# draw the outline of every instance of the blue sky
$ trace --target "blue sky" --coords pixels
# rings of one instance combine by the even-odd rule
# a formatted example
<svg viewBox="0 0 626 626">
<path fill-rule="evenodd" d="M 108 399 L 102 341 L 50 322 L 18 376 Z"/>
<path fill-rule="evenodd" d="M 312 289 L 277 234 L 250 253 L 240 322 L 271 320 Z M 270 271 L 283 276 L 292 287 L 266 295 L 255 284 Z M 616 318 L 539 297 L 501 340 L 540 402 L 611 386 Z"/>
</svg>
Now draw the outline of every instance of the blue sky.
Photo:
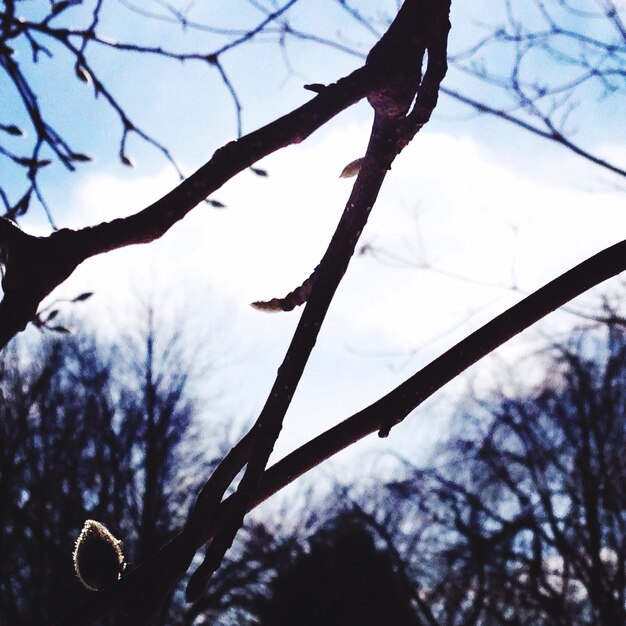
<svg viewBox="0 0 626 626">
<path fill-rule="evenodd" d="M 278 456 L 376 399 L 454 342 L 521 297 L 506 288 L 513 276 L 523 291 L 533 290 L 574 264 L 623 237 L 626 217 L 619 181 L 557 147 L 494 119 L 479 117 L 443 96 L 430 124 L 397 159 L 362 239 L 379 249 L 381 258 L 356 257 L 340 288 L 277 447 Z M 221 367 L 210 388 L 222 388 L 221 407 L 239 420 L 252 419 L 262 405 L 300 312 L 264 316 L 247 306 L 253 300 L 283 295 L 300 283 L 319 261 L 349 193 L 351 181 L 338 178 L 343 166 L 364 152 L 371 112 L 364 102 L 341 115 L 302 144 L 273 155 L 260 164 L 271 174 L 265 179 L 245 171 L 214 195 L 229 206 L 221 212 L 201 205 L 157 243 L 116 252 L 86 262 L 52 297 L 70 297 L 84 290 L 97 292 L 83 310 L 103 332 L 116 334 L 131 310 L 133 291 L 155 288 L 217 319 Z M 52 210 L 59 226 L 83 226 L 135 212 L 176 184 L 176 175 L 153 149 L 132 139 L 127 150 L 138 162 L 132 170 L 117 161 L 117 122 L 101 103 L 94 108 L 89 86 L 79 83 L 58 58 L 34 68 L 48 108 L 83 151 L 97 155 L 94 163 L 71 175 L 52 165 L 44 180 Z M 136 120 L 171 149 L 186 172 L 192 171 L 235 134 L 234 114 L 229 96 L 216 74 L 198 64 L 101 53 L 95 63 Z M 222 60 L 244 104 L 244 133 L 275 118 L 308 99 L 303 83 L 331 81 L 359 66 L 356 58 L 302 41 L 287 44 L 289 67 L 276 43 L 260 40 L 225 55 Z M 580 139 L 589 148 L 625 164 L 624 124 L 617 111 L 619 100 L 591 95 L 580 108 Z M 437 396 L 382 443 L 376 437 L 356 448 L 357 452 L 385 446 L 418 456 L 439 432 L 462 380 Z M 148 43 L 179 49 L 214 50 L 223 39 L 205 34 L 171 38 L 171 28 L 159 22 L 132 21 L 121 3 L 114 3 L 102 31 L 121 40 L 132 35 Z M 300 2 L 293 23 L 365 50 L 374 40 L 365 28 L 353 25 L 331 1 Z M 494 3 L 453 1 L 451 51 L 464 49 L 481 30 L 476 22 L 492 20 Z M 245 1 L 196 3 L 198 20 L 230 28 L 252 24 L 261 15 Z M 502 362 L 526 351 L 520 339 L 468 375 L 489 382 Z M 44 215 L 35 208 L 22 225 L 33 233 L 49 231 Z M 480 94 L 475 82 L 451 70 L 446 85 Z M 393 8 L 396 2 L 363 1 L 358 7 L 380 18 L 383 6 Z M 551 318 L 541 329 L 550 333 L 573 322 L 566 314 Z M 537 335 L 524 335 L 533 347 Z M 22 5 L 35 11 L 38 2 Z"/>
</svg>

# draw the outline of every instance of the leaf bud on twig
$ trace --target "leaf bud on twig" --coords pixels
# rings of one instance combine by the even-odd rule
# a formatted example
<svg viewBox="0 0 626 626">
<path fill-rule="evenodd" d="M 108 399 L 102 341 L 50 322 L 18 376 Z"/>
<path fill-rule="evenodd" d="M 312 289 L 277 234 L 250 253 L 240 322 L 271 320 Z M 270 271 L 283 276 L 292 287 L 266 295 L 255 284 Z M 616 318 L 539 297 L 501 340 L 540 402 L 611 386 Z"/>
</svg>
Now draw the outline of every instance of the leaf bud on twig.
<svg viewBox="0 0 626 626">
<path fill-rule="evenodd" d="M 101 590 L 115 583 L 120 577 L 126 566 L 124 556 L 120 546 L 121 541 L 115 538 L 104 525 L 94 520 L 87 519 L 76 542 L 73 557 L 75 571 L 82 584 L 87 588 L 93 591 Z"/>
</svg>

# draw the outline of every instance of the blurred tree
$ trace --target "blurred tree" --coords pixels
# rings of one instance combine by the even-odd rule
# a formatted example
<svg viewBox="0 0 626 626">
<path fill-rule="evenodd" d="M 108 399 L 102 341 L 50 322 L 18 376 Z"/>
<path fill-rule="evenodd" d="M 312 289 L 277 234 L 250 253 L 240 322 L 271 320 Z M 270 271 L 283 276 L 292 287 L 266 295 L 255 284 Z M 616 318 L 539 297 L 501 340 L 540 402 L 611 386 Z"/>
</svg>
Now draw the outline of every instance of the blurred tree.
<svg viewBox="0 0 626 626">
<path fill-rule="evenodd" d="M 200 599 L 184 610 L 182 623 L 186 626 L 207 623 L 223 626 L 241 626 L 257 624 L 260 599 L 266 597 L 268 588 L 277 572 L 293 561 L 300 552 L 303 539 L 298 533 L 285 527 L 279 523 L 269 525 L 257 519 L 247 522 L 238 535 L 234 544 L 227 554 L 220 568 L 219 575 L 210 581 L 207 591 Z"/>
<path fill-rule="evenodd" d="M 18 355 L 16 346 L 2 358 L 0 384 L 3 398 L 0 423 L 0 515 L 3 531 L 0 541 L 0 622 L 10 624 L 49 623 L 90 594 L 80 586 L 71 563 L 72 546 L 85 519 L 97 519 L 122 539 L 127 560 L 133 564 L 166 540 L 184 517 L 189 500 L 208 465 L 194 440 L 193 405 L 188 386 L 193 364 L 182 361 L 178 336 L 164 337 L 157 332 L 151 310 L 132 352 L 136 362 L 128 363 L 122 347 L 104 347 L 92 338 L 71 336 L 42 343 L 36 352 Z M 168 604 L 174 600 L 171 595 L 161 612 L 160 623 L 168 623 Z"/>
<path fill-rule="evenodd" d="M 504 392 L 461 412 L 462 433 L 445 445 L 432 468 L 414 471 L 410 478 L 388 485 L 398 498 L 407 501 L 415 498 L 415 510 L 428 530 L 421 538 L 428 548 L 420 554 L 430 554 L 429 565 L 419 573 L 421 588 L 437 619 L 444 624 L 595 625 L 622 624 L 626 619 L 626 454 L 626 336 L 624 322 L 615 318 L 601 330 L 577 334 L 568 345 L 555 345 L 545 366 L 547 377 L 535 392 L 510 398 Z"/>
</svg>

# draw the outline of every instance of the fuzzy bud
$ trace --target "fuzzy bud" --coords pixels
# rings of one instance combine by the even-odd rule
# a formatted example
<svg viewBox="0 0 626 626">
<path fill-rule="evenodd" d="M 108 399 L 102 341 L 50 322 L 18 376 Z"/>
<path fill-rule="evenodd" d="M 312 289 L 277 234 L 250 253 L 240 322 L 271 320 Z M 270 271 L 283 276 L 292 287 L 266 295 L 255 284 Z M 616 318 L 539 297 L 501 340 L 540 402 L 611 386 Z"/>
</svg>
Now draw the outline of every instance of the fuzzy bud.
<svg viewBox="0 0 626 626">
<path fill-rule="evenodd" d="M 110 586 L 119 579 L 126 566 L 124 556 L 120 546 L 121 541 L 115 538 L 103 524 L 93 520 L 87 520 L 75 544 L 73 555 L 74 566 L 77 576 L 85 587 L 93 591 L 97 591 Z"/>
</svg>

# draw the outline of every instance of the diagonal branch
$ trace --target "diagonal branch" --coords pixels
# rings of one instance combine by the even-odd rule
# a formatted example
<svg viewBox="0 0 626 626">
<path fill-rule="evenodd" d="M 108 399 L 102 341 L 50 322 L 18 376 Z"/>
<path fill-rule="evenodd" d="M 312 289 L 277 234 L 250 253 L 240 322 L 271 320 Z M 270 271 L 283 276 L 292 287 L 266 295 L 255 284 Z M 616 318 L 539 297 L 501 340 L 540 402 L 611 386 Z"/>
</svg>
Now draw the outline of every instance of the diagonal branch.
<svg viewBox="0 0 626 626">
<path fill-rule="evenodd" d="M 260 159 L 288 145 L 300 142 L 341 111 L 355 103 L 384 82 L 385 77 L 364 66 L 348 76 L 329 86 L 307 103 L 264 127 L 224 146 L 200 169 L 159 200 L 141 211 L 128 217 L 77 230 L 62 229 L 46 237 L 34 237 L 22 232 L 7 220 L 0 220 L 0 247 L 8 254 L 3 282 L 4 297 L 0 305 L 0 349 L 32 320 L 42 299 L 69 276 L 78 265 L 91 256 L 134 244 L 151 242 L 159 238 L 196 206 L 231 178 Z"/>
<path fill-rule="evenodd" d="M 211 576 L 216 571 L 239 529 L 259 487 L 261 477 L 282 427 L 283 422 L 337 288 L 348 266 L 387 173 L 397 155 L 429 118 L 436 104 L 439 84 L 445 75 L 447 39 L 450 26 L 448 18 L 449 2 L 425 2 L 407 0 L 388 30 L 368 56 L 365 66 L 387 75 L 387 82 L 383 88 L 369 93 L 368 100 L 376 112 L 369 143 L 360 171 L 339 224 L 319 265 L 309 299 L 264 407 L 252 430 L 255 439 L 244 475 L 223 519 L 217 528 L 203 562 L 190 578 L 187 588 L 187 600 L 196 601 L 204 591 Z M 422 61 L 427 49 L 429 54 L 428 68 L 422 81 L 421 76 Z"/>
<path fill-rule="evenodd" d="M 300 447 L 264 472 L 257 492 L 250 504 L 250 510 L 292 482 L 335 454 L 368 435 L 377 432 L 384 435 L 424 401 L 463 371 L 526 328 L 592 287 L 626 270 L 626 239 L 600 252 L 552 281 L 492 320 L 460 342 L 380 399 Z M 134 600 L 143 588 L 151 584 L 151 578 L 157 569 L 170 566 L 185 545 L 186 538 L 183 530 L 158 552 L 110 589 L 100 593 L 93 603 L 72 618 L 63 622 L 58 626 L 86 626 L 115 607 Z M 206 520 L 197 544 L 197 549 L 210 540 L 232 500 L 232 496 L 220 505 L 210 520 Z"/>
<path fill-rule="evenodd" d="M 407 0 L 389 30 L 371 52 L 363 69 L 366 76 L 385 77 L 378 83 L 371 81 L 367 95 L 375 114 L 369 146 L 360 172 L 336 232 L 320 265 L 314 287 L 295 334 L 261 414 L 250 432 L 218 468 L 207 484 L 191 512 L 185 529 L 157 555 L 149 560 L 149 569 L 139 568 L 114 589 L 70 624 L 89 623 L 87 614 L 99 616 L 140 594 L 142 606 L 154 606 L 156 600 L 188 567 L 196 549 L 208 540 L 206 527 L 214 528 L 205 559 L 188 582 L 187 600 L 196 600 L 203 592 L 211 575 L 218 567 L 256 496 L 266 465 L 282 426 L 283 419 L 302 375 L 335 292 L 345 272 L 385 177 L 395 157 L 428 119 L 437 102 L 438 86 L 446 71 L 445 52 L 449 27 L 449 2 Z M 217 505 L 234 475 L 245 464 L 246 470 L 236 492 L 222 507 Z M 149 610 L 133 609 L 127 623 L 144 623 L 149 617 Z M 422 61 L 427 50 L 429 54 L 428 70 L 421 82 Z M 228 146 L 216 154 L 212 162 L 230 164 L 223 157 Z M 250 136 L 230 145 L 235 147 L 245 144 Z M 190 541 L 199 541 L 201 531 L 205 540 L 194 546 Z M 192 196 L 187 202 L 190 207 L 198 199 Z M 170 212 L 177 212 L 177 205 L 170 203 Z M 324 88 L 318 98 L 324 97 L 329 88 Z M 155 209 L 154 205 L 141 213 L 146 214 Z M 251 151 L 259 148 L 257 142 L 252 144 Z M 155 228 L 168 227 L 166 221 Z M 160 209 L 155 217 L 164 217 Z M 191 181 L 185 181 L 176 191 Z"/>
<path fill-rule="evenodd" d="M 446 87 L 442 87 L 441 91 L 450 97 L 471 107 L 480 113 L 486 113 L 505 120 L 534 134 L 559 144 L 570 150 L 584 159 L 621 176 L 626 177 L 626 169 L 617 166 L 606 160 L 601 158 L 586 150 L 579 145 L 573 142 L 549 124 L 547 119 L 542 120 L 547 124 L 548 128 L 544 129 L 540 128 L 513 115 L 502 109 L 496 108 L 489 105 L 484 102 L 476 100 L 457 91 Z"/>
<path fill-rule="evenodd" d="M 207 586 L 210 577 L 220 564 L 224 554 L 230 546 L 258 488 L 260 478 L 282 427 L 283 420 L 317 339 L 318 334 L 338 285 L 346 270 L 356 245 L 360 233 L 365 225 L 388 169 L 388 161 L 380 159 L 379 152 L 384 142 L 389 141 L 390 129 L 381 128 L 379 133 L 375 122 L 366 161 L 348 202 L 347 208 L 318 270 L 318 276 L 307 306 L 304 311 L 265 405 L 252 431 L 256 436 L 255 445 L 247 465 L 246 471 L 224 521 L 220 526 L 208 549 L 205 560 L 190 579 L 187 591 L 187 600 L 196 601 Z"/>
</svg>

